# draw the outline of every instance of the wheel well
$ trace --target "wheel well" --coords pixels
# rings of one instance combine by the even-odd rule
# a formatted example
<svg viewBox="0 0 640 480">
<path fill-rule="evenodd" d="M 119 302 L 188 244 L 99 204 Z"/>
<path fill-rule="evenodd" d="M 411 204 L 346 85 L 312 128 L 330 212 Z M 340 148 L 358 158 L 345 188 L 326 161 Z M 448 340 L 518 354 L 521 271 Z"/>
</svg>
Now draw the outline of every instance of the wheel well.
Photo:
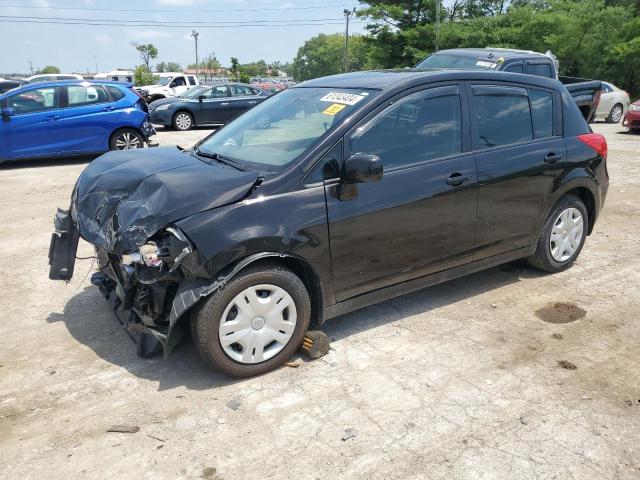
<svg viewBox="0 0 640 480">
<path fill-rule="evenodd" d="M 303 260 L 295 257 L 285 256 L 286 257 L 279 256 L 277 257 L 268 257 L 260 259 L 250 263 L 249 265 L 253 267 L 260 265 L 265 267 L 274 265 L 283 266 L 292 271 L 304 284 L 310 297 L 311 305 L 311 311 L 310 328 L 319 328 L 324 320 L 323 309 L 324 309 L 321 284 L 318 276 L 311 266 Z"/>
<path fill-rule="evenodd" d="M 581 199 L 585 205 L 587 210 L 588 218 L 588 222 L 587 235 L 591 235 L 595 221 L 596 210 L 594 194 L 591 191 L 584 187 L 579 187 L 571 190 L 565 193 L 565 195 L 571 194 Z"/>
<path fill-rule="evenodd" d="M 120 127 L 113 131 L 109 137 L 109 147 L 114 137 L 114 136 L 120 132 L 128 130 L 134 131 L 142 137 L 144 142 L 144 136 L 142 132 L 138 129 L 134 127 Z"/>
</svg>

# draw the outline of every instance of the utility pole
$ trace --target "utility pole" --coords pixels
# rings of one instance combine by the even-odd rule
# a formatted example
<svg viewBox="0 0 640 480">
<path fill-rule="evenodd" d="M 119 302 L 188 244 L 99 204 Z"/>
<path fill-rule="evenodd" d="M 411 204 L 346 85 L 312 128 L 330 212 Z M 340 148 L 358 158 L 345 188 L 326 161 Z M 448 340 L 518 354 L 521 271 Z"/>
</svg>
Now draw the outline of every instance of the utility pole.
<svg viewBox="0 0 640 480">
<path fill-rule="evenodd" d="M 355 7 L 351 10 L 345 8 L 343 12 L 346 19 L 345 43 L 345 48 L 344 61 L 345 63 L 344 70 L 346 74 L 349 70 L 348 50 L 349 32 L 349 24 L 350 18 L 356 11 Z"/>
<path fill-rule="evenodd" d="M 440 0 L 435 0 L 435 51 L 437 52 L 439 49 L 439 34 L 440 12 Z"/>
<path fill-rule="evenodd" d="M 192 29 L 191 36 L 194 37 L 195 42 L 195 46 L 196 66 L 196 77 L 200 76 L 199 75 L 198 66 L 198 39 L 199 33 Z"/>
<path fill-rule="evenodd" d="M 33 75 L 34 71 L 33 67 L 32 62 L 33 61 L 29 60 L 29 64 L 31 75 Z"/>
<path fill-rule="evenodd" d="M 97 56 L 94 52 L 95 71 L 97 73 L 99 72 L 98 67 Z"/>
</svg>

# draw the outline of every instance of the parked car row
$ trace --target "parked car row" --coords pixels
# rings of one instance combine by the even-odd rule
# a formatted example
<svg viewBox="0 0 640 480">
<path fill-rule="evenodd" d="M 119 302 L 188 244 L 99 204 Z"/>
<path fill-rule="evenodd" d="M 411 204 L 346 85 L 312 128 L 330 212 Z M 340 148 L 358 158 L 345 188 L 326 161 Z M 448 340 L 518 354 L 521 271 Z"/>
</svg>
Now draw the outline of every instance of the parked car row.
<svg viewBox="0 0 640 480">
<path fill-rule="evenodd" d="M 105 81 L 64 80 L 60 81 L 27 84 L 0 95 L 0 161 L 56 156 L 66 156 L 103 153 L 109 150 L 123 150 L 143 147 L 155 132 L 149 120 L 147 104 L 133 90 L 131 84 Z"/>
</svg>

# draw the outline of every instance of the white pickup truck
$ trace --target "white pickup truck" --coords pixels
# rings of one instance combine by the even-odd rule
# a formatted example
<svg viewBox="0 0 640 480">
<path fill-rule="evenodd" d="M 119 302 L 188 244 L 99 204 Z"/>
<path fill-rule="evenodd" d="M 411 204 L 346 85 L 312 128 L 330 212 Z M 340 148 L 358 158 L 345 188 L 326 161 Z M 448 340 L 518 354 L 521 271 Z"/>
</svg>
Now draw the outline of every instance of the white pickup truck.
<svg viewBox="0 0 640 480">
<path fill-rule="evenodd" d="M 159 80 L 156 84 L 147 86 L 135 87 L 139 94 L 149 103 L 159 99 L 177 96 L 185 92 L 190 88 L 200 84 L 196 75 L 171 72 L 158 74 Z"/>
</svg>

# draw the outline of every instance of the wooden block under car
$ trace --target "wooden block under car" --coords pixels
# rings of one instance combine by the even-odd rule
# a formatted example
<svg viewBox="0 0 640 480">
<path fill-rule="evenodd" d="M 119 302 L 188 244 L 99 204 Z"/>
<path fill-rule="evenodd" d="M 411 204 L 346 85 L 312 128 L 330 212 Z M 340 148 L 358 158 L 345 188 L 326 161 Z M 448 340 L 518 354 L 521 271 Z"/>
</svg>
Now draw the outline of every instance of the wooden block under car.
<svg viewBox="0 0 640 480">
<path fill-rule="evenodd" d="M 330 349 L 330 344 L 327 335 L 321 331 L 307 331 L 305 335 L 301 349 L 305 353 L 312 359 L 317 359 L 327 354 Z"/>
</svg>

